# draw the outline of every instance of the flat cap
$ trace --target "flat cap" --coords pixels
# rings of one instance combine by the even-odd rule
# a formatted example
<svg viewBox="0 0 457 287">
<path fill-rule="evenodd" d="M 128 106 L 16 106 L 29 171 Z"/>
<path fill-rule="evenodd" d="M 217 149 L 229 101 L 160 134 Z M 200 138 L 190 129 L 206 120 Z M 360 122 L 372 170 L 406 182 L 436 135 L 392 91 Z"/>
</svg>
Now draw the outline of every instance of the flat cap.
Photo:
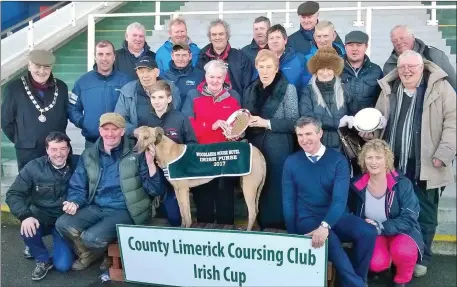
<svg viewBox="0 0 457 287">
<path fill-rule="evenodd" d="M 348 33 L 345 37 L 345 44 L 352 43 L 357 43 L 368 44 L 369 36 L 365 33 L 361 31 L 356 30 Z"/>
<path fill-rule="evenodd" d="M 112 124 L 119 128 L 125 128 L 125 119 L 120 114 L 116 113 L 105 113 L 100 117 L 100 121 L 99 126 L 101 127 L 107 124 Z"/>
<path fill-rule="evenodd" d="M 54 65 L 55 61 L 55 57 L 51 52 L 44 50 L 32 50 L 29 55 L 29 61 L 35 64 L 45 66 L 50 66 Z"/>
<path fill-rule="evenodd" d="M 298 7 L 297 12 L 298 15 L 311 15 L 316 13 L 319 9 L 319 3 L 312 1 L 308 1 L 303 3 Z"/>
<path fill-rule="evenodd" d="M 190 52 L 190 48 L 188 44 L 184 42 L 178 42 L 174 44 L 172 48 L 173 51 L 180 50 L 178 49 L 189 50 Z"/>
</svg>

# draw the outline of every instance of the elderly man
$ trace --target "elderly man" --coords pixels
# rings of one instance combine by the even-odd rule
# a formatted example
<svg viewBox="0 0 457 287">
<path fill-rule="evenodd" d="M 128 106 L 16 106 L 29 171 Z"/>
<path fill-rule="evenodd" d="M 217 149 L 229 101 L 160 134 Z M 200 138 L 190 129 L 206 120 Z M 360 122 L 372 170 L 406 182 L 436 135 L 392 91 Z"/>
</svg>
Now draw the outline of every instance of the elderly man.
<svg viewBox="0 0 457 287">
<path fill-rule="evenodd" d="M 52 73 L 52 68 L 55 62 L 55 58 L 53 54 L 45 50 L 32 50 L 29 56 L 28 71 L 27 75 L 21 77 L 9 83 L 6 88 L 2 104 L 1 119 L 1 126 L 3 131 L 10 141 L 15 145 L 18 167 L 19 172 L 30 160 L 46 155 L 45 142 L 46 136 L 52 131 L 57 131 L 65 133 L 67 125 L 68 87 L 64 82 L 54 77 Z"/>
<path fill-rule="evenodd" d="M 183 42 L 187 44 L 191 53 L 192 65 L 193 67 L 197 64 L 200 48 L 194 43 L 190 39 L 187 35 L 187 26 L 185 20 L 179 18 L 169 21 L 169 38 L 157 51 L 156 56 L 156 60 L 158 65 L 161 72 L 167 72 L 170 68 L 171 65 L 173 48 L 174 44 Z"/>
<path fill-rule="evenodd" d="M 138 59 L 135 69 L 139 79 L 131 82 L 127 84 L 121 89 L 119 98 L 115 108 L 115 112 L 123 116 L 126 121 L 126 134 L 129 138 L 134 136 L 134 130 L 139 127 L 147 124 L 153 110 L 151 103 L 150 96 L 153 87 L 158 80 L 160 80 L 158 66 L 153 58 L 146 56 Z M 179 111 L 181 107 L 181 99 L 179 89 L 171 82 L 167 82 L 171 87 L 173 108 Z"/>
<path fill-rule="evenodd" d="M 155 53 L 151 51 L 149 46 L 145 41 L 145 27 L 141 24 L 137 22 L 134 22 L 127 27 L 125 35 L 125 41 L 124 41 L 121 49 L 116 50 L 115 55 L 116 69 L 128 75 L 133 79 L 137 79 L 137 74 L 133 71 L 135 71 L 135 64 L 138 58 L 144 56 L 149 56 L 155 59 L 156 55 Z"/>
<path fill-rule="evenodd" d="M 68 111 L 70 120 L 74 125 L 82 130 L 81 132 L 86 140 L 86 148 L 94 144 L 100 135 L 98 129 L 98 122 L 101 115 L 107 112 L 113 112 L 118 99 L 120 89 L 131 80 L 129 76 L 120 71 L 114 70 L 115 54 L 115 50 L 113 44 L 109 41 L 103 40 L 98 42 L 95 48 L 95 58 L 96 64 L 94 64 L 93 70 L 88 72 L 83 75 L 76 81 L 69 99 Z"/>
<path fill-rule="evenodd" d="M 268 48 L 267 41 L 267 32 L 271 25 L 270 21 L 267 17 L 262 16 L 255 18 L 253 25 L 253 38 L 252 42 L 241 49 L 249 58 L 255 67 L 255 59 L 257 55 L 260 50 Z"/>
<path fill-rule="evenodd" d="M 389 142 L 395 156 L 395 168 L 405 174 L 413 183 L 416 194 L 419 200 L 420 207 L 419 222 L 425 245 L 424 254 L 420 254 L 423 260 L 415 266 L 414 276 L 419 277 L 425 275 L 432 256 L 431 248 L 438 221 L 438 204 L 441 193 L 446 186 L 454 181 L 452 163 L 456 154 L 456 95 L 455 91 L 446 79 L 447 75 L 439 66 L 429 60 L 423 60 L 422 55 L 412 50 L 406 50 L 398 58 L 397 67 L 379 81 L 382 90 L 376 106 L 387 120 L 387 126 L 383 129 L 374 133 L 375 137 L 381 137 Z M 372 138 L 374 134 L 362 134 L 367 139 Z"/>
<path fill-rule="evenodd" d="M 314 37 L 315 29 L 316 26 L 319 22 L 318 18 L 319 16 L 319 3 L 312 1 L 308 1 L 303 3 L 298 7 L 297 12 L 300 18 L 300 29 L 289 37 L 288 45 L 295 49 L 298 52 L 307 55 L 316 44 Z M 334 41 L 341 45 L 343 44 L 340 38 L 335 31 L 335 37 Z"/>
<path fill-rule="evenodd" d="M 105 113 L 100 118 L 100 137 L 93 146 L 85 150 L 81 156 L 75 171 L 70 181 L 67 198 L 63 203 L 63 211 L 67 213 L 58 218 L 56 226 L 58 232 L 73 243 L 76 254 L 78 258 L 72 265 L 72 270 L 82 270 L 86 268 L 94 261 L 103 255 L 108 245 L 117 238 L 116 224 L 146 224 L 151 217 L 151 196 L 158 196 L 164 193 L 165 189 L 155 163 L 153 150 L 140 155 L 133 152 L 133 144 L 125 135 L 125 120 L 121 115 L 114 113 Z M 110 265 L 106 259 L 100 268 L 105 271 Z"/>
<path fill-rule="evenodd" d="M 302 85 L 303 75 L 306 69 L 304 56 L 300 53 L 296 53 L 294 49 L 286 46 L 288 40 L 286 31 L 284 27 L 280 24 L 276 24 L 268 29 L 267 35 L 268 41 L 268 46 L 269 50 L 273 51 L 279 59 L 279 68 L 282 73 L 286 78 L 289 83 L 295 86 L 298 91 Z"/>
<path fill-rule="evenodd" d="M 296 122 L 295 129 L 301 150 L 287 157 L 282 176 L 282 188 L 284 217 L 288 233 L 312 236 L 312 245 L 316 248 L 321 248 L 327 240 L 329 259 L 335 267 L 341 281 L 339 286 L 350 287 L 362 287 L 366 286 L 368 271 L 376 240 L 377 232 L 375 227 L 367 223 L 361 218 L 348 213 L 346 209 L 350 178 L 350 172 L 347 159 L 340 152 L 325 146 L 321 143 L 323 133 L 321 120 L 310 117 L 302 117 Z M 341 242 L 354 242 L 354 254 L 353 261 L 349 260 L 348 256 L 341 246 Z"/>
<path fill-rule="evenodd" d="M 423 58 L 436 64 L 447 74 L 446 78 L 455 90 L 457 85 L 456 72 L 448 58 L 444 52 L 434 47 L 426 45 L 422 40 L 416 38 L 410 28 L 405 25 L 396 25 L 391 31 L 390 37 L 394 48 L 390 56 L 384 65 L 383 70 L 385 75 L 396 68 L 399 55 L 400 55 L 407 50 L 412 50 L 418 52 Z"/>
<path fill-rule="evenodd" d="M 254 67 L 252 63 L 246 55 L 246 54 L 237 49 L 231 47 L 228 41 L 229 41 L 231 33 L 228 23 L 220 19 L 218 19 L 211 22 L 208 29 L 208 39 L 211 42 L 200 51 L 200 57 L 197 66 L 200 70 L 204 71 L 204 67 L 210 60 L 221 60 L 228 64 L 228 72 L 226 76 L 226 82 L 230 82 L 232 89 L 242 96 L 244 91 L 251 82 L 254 75 Z"/>
<path fill-rule="evenodd" d="M 383 75 L 380 67 L 376 64 L 370 61 L 370 59 L 366 54 L 369 37 L 366 33 L 359 31 L 352 31 L 345 36 L 345 49 L 346 53 L 344 70 L 341 76 L 342 81 L 345 86 L 354 99 L 350 104 L 353 106 L 349 109 L 355 113 L 367 107 L 374 107 L 379 96 L 380 90 L 377 80 L 381 79 Z"/>
<path fill-rule="evenodd" d="M 52 132 L 45 138 L 46 151 L 47 155 L 35 159 L 26 164 L 6 193 L 6 201 L 13 215 L 21 221 L 21 236 L 25 243 L 30 249 L 31 255 L 36 259 L 36 266 L 32 273 L 32 280 L 37 281 L 43 279 L 54 266 L 59 272 L 65 272 L 70 269 L 73 259 L 73 252 L 68 242 L 60 236 L 54 227 L 57 218 L 63 214 L 62 204 L 67 194 L 68 183 L 75 169 L 78 157 L 71 155 L 70 139 L 62 132 Z M 43 242 L 43 237 L 52 234 L 54 252 L 52 260 L 46 247 Z"/>
<path fill-rule="evenodd" d="M 183 42 L 178 42 L 173 45 L 171 56 L 172 60 L 170 64 L 170 69 L 162 75 L 163 79 L 168 81 L 174 83 L 179 90 L 180 93 L 181 103 L 184 103 L 187 95 L 190 90 L 196 89 L 199 84 L 203 81 L 204 77 L 204 73 L 197 68 L 193 67 L 193 57 L 198 58 L 198 54 L 193 54 L 190 47 L 187 43 Z"/>
</svg>

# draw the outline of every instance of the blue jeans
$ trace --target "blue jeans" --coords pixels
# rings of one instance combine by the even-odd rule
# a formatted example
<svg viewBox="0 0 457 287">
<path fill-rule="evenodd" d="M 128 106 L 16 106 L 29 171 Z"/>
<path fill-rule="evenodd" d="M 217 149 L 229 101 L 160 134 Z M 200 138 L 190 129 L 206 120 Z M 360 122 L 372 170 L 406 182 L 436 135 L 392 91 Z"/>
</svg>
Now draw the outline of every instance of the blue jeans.
<svg viewBox="0 0 457 287">
<path fill-rule="evenodd" d="M 346 213 L 341 216 L 339 220 L 330 230 L 327 243 L 328 245 L 328 257 L 334 266 L 341 280 L 341 286 L 348 287 L 364 287 L 367 280 L 367 275 L 375 245 L 377 234 L 376 228 L 372 225 L 367 223 L 362 219 L 351 214 Z M 306 234 L 318 228 L 323 218 L 307 218 L 300 221 L 297 226 L 299 234 Z M 351 261 L 341 245 L 342 242 L 352 242 L 354 255 Z"/>
<path fill-rule="evenodd" d="M 71 238 L 75 234 L 79 234 L 84 244 L 88 248 L 92 248 L 96 249 L 101 248 L 107 248 L 108 245 L 117 239 L 117 235 L 116 224 L 134 224 L 134 223 L 128 211 L 123 209 L 102 208 L 94 204 L 91 204 L 77 211 L 75 215 L 65 214 L 59 217 L 56 223 L 56 228 L 59 233 L 66 238 Z"/>
<path fill-rule="evenodd" d="M 46 226 L 40 223 L 40 225 L 33 237 L 26 237 L 25 235 L 21 235 L 22 238 L 26 246 L 28 246 L 33 257 L 35 258 L 36 262 L 49 262 L 50 256 L 48 251 L 46 247 L 43 242 L 43 237 L 52 234 L 53 240 L 53 264 L 56 269 L 61 272 L 65 272 L 70 269 L 74 260 L 74 254 L 70 246 L 69 242 L 62 237 L 56 230 L 55 226 Z"/>
</svg>

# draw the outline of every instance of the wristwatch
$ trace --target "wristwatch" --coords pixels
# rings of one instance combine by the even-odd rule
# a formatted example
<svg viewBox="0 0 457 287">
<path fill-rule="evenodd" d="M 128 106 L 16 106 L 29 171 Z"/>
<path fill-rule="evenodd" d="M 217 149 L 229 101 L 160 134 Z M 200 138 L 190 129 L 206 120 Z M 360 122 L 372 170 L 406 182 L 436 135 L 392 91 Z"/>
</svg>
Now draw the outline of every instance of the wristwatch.
<svg viewBox="0 0 457 287">
<path fill-rule="evenodd" d="M 325 228 L 330 230 L 331 228 L 329 224 L 324 221 L 322 221 L 320 225 Z"/>
</svg>

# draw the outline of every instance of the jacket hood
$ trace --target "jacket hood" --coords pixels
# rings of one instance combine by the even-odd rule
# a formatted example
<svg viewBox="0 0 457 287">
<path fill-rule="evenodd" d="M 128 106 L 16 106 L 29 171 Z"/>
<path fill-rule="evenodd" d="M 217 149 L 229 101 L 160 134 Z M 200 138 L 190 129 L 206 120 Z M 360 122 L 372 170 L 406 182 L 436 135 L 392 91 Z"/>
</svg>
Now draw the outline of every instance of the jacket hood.
<svg viewBox="0 0 457 287">
<path fill-rule="evenodd" d="M 429 86 L 440 80 L 444 79 L 448 76 L 446 72 L 443 71 L 439 66 L 432 62 L 425 59 L 423 59 L 424 65 L 424 70 L 427 70 L 430 74 L 427 85 Z M 398 79 L 399 79 L 398 69 L 396 68 L 381 79 L 377 81 L 385 95 L 390 95 L 392 92 L 391 88 L 390 83 Z"/>
</svg>

